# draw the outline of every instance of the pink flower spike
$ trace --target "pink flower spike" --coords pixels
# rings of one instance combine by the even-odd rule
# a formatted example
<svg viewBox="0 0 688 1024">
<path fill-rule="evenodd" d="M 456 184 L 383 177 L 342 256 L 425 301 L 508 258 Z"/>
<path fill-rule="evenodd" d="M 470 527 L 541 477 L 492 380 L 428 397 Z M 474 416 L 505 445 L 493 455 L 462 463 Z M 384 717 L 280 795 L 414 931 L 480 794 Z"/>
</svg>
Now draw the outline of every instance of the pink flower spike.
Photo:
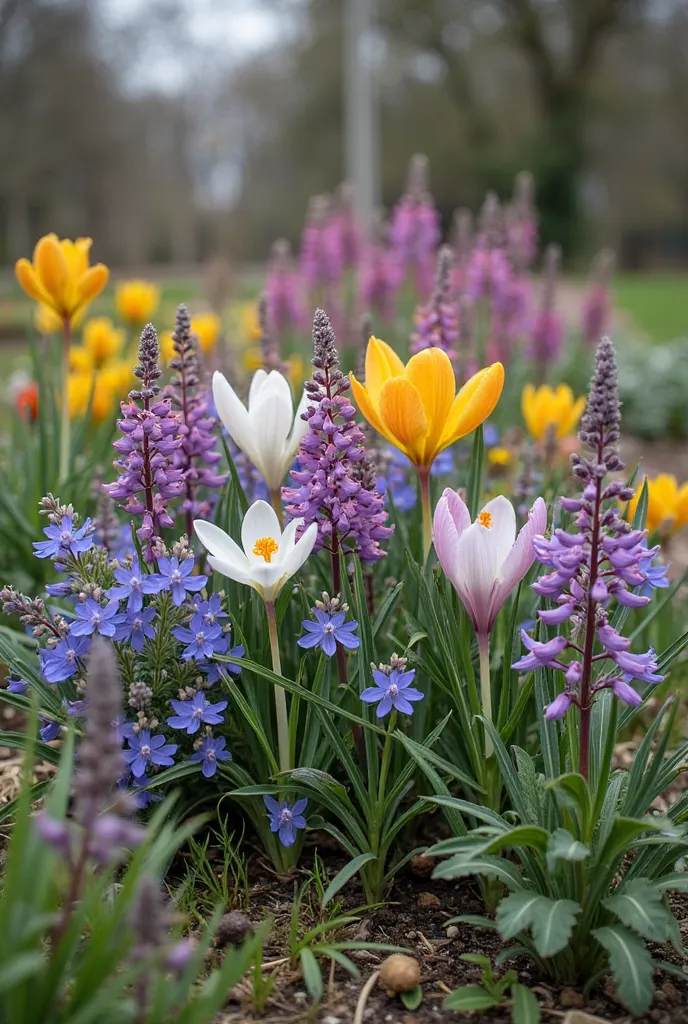
<svg viewBox="0 0 688 1024">
<path fill-rule="evenodd" d="M 457 493 L 446 489 L 436 508 L 434 519 L 435 547 L 442 568 L 456 590 L 479 635 L 489 634 L 499 611 L 511 592 L 528 571 L 535 559 L 533 539 L 545 531 L 547 523 L 547 509 L 542 497 L 537 499 L 529 515 L 528 521 L 516 538 L 516 517 L 511 503 L 503 496 L 496 497 L 481 510 L 475 523 L 471 524 L 467 507 Z"/>
</svg>

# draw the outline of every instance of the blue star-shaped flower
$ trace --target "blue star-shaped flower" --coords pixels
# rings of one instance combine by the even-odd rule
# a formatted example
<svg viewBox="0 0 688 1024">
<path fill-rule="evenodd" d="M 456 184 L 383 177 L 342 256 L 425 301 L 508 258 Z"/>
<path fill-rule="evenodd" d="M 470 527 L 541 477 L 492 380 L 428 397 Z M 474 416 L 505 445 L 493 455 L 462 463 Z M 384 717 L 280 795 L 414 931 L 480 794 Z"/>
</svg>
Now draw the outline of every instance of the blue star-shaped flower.
<svg viewBox="0 0 688 1024">
<path fill-rule="evenodd" d="M 307 823 L 303 814 L 308 800 L 304 798 L 296 801 L 291 807 L 286 802 L 280 803 L 272 797 L 264 796 L 264 802 L 268 812 L 267 816 L 269 820 L 271 832 L 278 834 L 279 842 L 286 847 L 290 847 L 294 845 L 296 838 L 296 831 L 305 828 Z"/>
<path fill-rule="evenodd" d="M 379 703 L 376 712 L 376 717 L 381 718 L 388 714 L 392 709 L 409 715 L 413 713 L 412 703 L 423 699 L 424 694 L 410 685 L 415 677 L 415 669 L 404 671 L 393 669 L 389 675 L 376 669 L 371 672 L 376 685 L 365 689 L 361 694 L 361 700 L 367 703 Z"/>
<path fill-rule="evenodd" d="M 151 735 L 151 731 L 146 729 L 128 737 L 129 747 L 123 751 L 124 757 L 135 778 L 139 779 L 144 775 L 149 764 L 160 766 L 170 766 L 174 763 L 172 755 L 178 750 L 178 744 L 167 744 L 165 737 L 159 734 Z"/>
<path fill-rule="evenodd" d="M 115 618 L 116 630 L 113 639 L 119 642 L 129 642 L 134 650 L 139 654 L 143 649 L 145 638 L 155 639 L 155 630 L 152 623 L 156 615 L 156 610 L 150 607 L 135 611 L 129 610 Z"/>
<path fill-rule="evenodd" d="M 111 601 L 104 607 L 92 598 L 87 598 L 85 602 L 78 603 L 75 607 L 75 614 L 77 621 L 72 622 L 69 633 L 73 636 L 86 636 L 97 633 L 102 636 L 111 638 L 115 635 L 117 627 L 115 620 L 119 606 L 116 600 Z"/>
<path fill-rule="evenodd" d="M 324 653 L 330 657 L 335 654 L 337 643 L 350 650 L 360 647 L 360 640 L 355 634 L 358 624 L 355 619 L 345 623 L 346 612 L 341 611 L 331 615 L 319 608 L 313 609 L 316 621 L 304 620 L 301 625 L 306 631 L 305 635 L 298 639 L 297 644 L 303 648 L 311 648 L 320 646 Z"/>
<path fill-rule="evenodd" d="M 225 749 L 226 745 L 226 741 L 224 737 L 215 737 L 205 736 L 201 747 L 192 754 L 190 758 L 190 763 L 202 763 L 202 774 L 207 778 L 213 777 L 216 772 L 218 762 L 223 761 L 231 760 L 231 755 L 229 751 Z"/>
<path fill-rule="evenodd" d="M 192 575 L 194 567 L 194 558 L 183 559 L 181 564 L 176 556 L 171 558 L 161 558 L 158 563 L 161 575 L 164 579 L 163 589 L 171 589 L 173 602 L 176 606 L 180 606 L 186 598 L 187 592 L 195 593 L 203 589 L 208 579 L 205 575 Z"/>
<path fill-rule="evenodd" d="M 69 679 L 76 672 L 78 660 L 86 654 L 90 646 L 90 640 L 85 636 L 69 636 L 58 642 L 55 647 L 42 649 L 39 653 L 42 674 L 48 683 L 55 684 Z"/>
<path fill-rule="evenodd" d="M 177 714 L 167 718 L 167 724 L 173 728 L 185 730 L 189 735 L 197 732 L 201 724 L 214 725 L 222 723 L 223 719 L 221 712 L 227 708 L 227 701 L 220 701 L 214 704 L 210 704 L 202 691 L 197 691 L 191 700 L 171 700 L 170 704 Z"/>
<path fill-rule="evenodd" d="M 93 532 L 90 519 L 85 520 L 81 527 L 74 529 L 72 515 L 65 515 L 59 524 L 55 523 L 48 525 L 43 531 L 48 540 L 33 543 L 34 552 L 38 558 L 46 558 L 55 559 L 61 556 L 63 557 L 70 553 L 75 556 L 90 549 L 94 542 Z"/>
<path fill-rule="evenodd" d="M 202 613 L 198 610 L 192 617 L 188 627 L 179 626 L 172 630 L 174 637 L 187 646 L 182 655 L 183 660 L 206 660 L 212 658 L 214 654 L 226 653 L 229 640 L 223 631 L 222 626 L 216 623 L 211 625 L 207 624 Z"/>
<path fill-rule="evenodd" d="M 138 556 L 134 556 L 131 568 L 119 568 L 114 571 L 114 576 L 119 585 L 111 587 L 107 592 L 108 597 L 119 601 L 127 599 L 127 610 L 131 612 L 139 612 L 143 606 L 143 595 L 157 594 L 168 585 L 167 578 L 155 573 L 146 573 L 141 571 Z"/>
</svg>

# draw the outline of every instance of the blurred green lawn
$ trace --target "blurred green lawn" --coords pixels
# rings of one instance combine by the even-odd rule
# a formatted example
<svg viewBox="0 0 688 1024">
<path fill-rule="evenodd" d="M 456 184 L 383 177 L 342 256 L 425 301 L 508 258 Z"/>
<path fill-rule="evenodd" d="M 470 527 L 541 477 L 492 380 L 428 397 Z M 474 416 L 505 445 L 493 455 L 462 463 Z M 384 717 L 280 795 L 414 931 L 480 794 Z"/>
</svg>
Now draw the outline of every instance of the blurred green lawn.
<svg viewBox="0 0 688 1024">
<path fill-rule="evenodd" d="M 662 343 L 688 336 L 688 272 L 678 273 L 622 274 L 615 278 L 613 290 L 616 308 L 628 317 L 630 328 L 640 332 L 654 343 Z"/>
</svg>

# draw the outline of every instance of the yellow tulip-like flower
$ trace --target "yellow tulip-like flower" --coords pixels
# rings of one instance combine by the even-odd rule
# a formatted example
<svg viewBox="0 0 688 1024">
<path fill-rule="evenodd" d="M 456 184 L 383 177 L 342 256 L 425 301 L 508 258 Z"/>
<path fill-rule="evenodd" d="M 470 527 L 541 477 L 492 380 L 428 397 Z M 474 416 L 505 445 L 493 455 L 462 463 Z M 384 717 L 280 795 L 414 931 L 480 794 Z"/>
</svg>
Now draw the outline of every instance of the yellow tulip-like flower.
<svg viewBox="0 0 688 1024">
<path fill-rule="evenodd" d="M 423 501 L 425 546 L 427 555 L 431 542 L 431 522 L 429 498 L 429 471 L 437 455 L 460 438 L 472 432 L 492 413 L 500 397 L 504 382 L 504 368 L 499 362 L 479 371 L 455 395 L 455 376 L 449 357 L 442 349 L 434 347 L 423 350 L 411 357 L 406 366 L 389 345 L 372 336 L 367 347 L 365 367 L 365 387 L 351 374 L 353 394 L 361 412 L 375 430 L 406 455 L 416 467 L 419 474 Z"/>
<path fill-rule="evenodd" d="M 259 341 L 261 336 L 261 330 L 258 313 L 258 308 L 256 303 L 245 303 L 241 310 L 241 323 L 244 340 L 249 343 Z"/>
<path fill-rule="evenodd" d="M 91 238 L 61 239 L 52 233 L 41 238 L 34 249 L 32 262 L 25 258 L 18 260 L 15 267 L 16 276 L 23 289 L 31 298 L 53 311 L 59 319 L 62 327 L 70 328 L 77 314 L 101 293 L 107 283 L 109 272 L 107 267 L 100 263 L 89 267 L 89 251 L 92 243 Z"/>
<path fill-rule="evenodd" d="M 288 369 L 287 374 L 289 380 L 294 394 L 300 393 L 304 378 L 304 361 L 302 356 L 298 353 L 292 353 L 287 360 Z"/>
<path fill-rule="evenodd" d="M 191 318 L 191 331 L 197 336 L 200 349 L 205 353 L 210 352 L 216 345 L 220 337 L 222 325 L 221 318 L 216 314 L 211 312 L 193 317 Z"/>
<path fill-rule="evenodd" d="M 535 440 L 540 441 L 544 439 L 550 430 L 554 430 L 555 438 L 561 439 L 574 433 L 581 415 L 585 407 L 585 397 L 574 398 L 573 390 L 567 385 L 561 384 L 555 389 L 546 385 L 536 388 L 531 384 L 527 384 L 523 390 L 521 400 L 521 409 L 528 431 Z"/>
<path fill-rule="evenodd" d="M 127 359 L 119 359 L 108 362 L 101 368 L 99 376 L 103 383 L 103 386 L 109 388 L 113 396 L 120 398 L 125 397 L 131 388 L 136 385 L 133 373 L 133 367 Z"/>
<path fill-rule="evenodd" d="M 660 474 L 654 478 L 647 478 L 648 494 L 648 505 L 646 521 L 646 527 L 650 534 L 659 530 L 666 537 L 676 533 L 688 523 L 688 482 L 679 486 L 675 476 L 668 474 Z M 632 521 L 643 489 L 642 482 L 629 504 L 628 516 Z"/>
<path fill-rule="evenodd" d="M 509 449 L 501 447 L 494 447 L 487 450 L 487 458 L 489 463 L 494 466 L 502 468 L 508 467 L 513 461 L 513 454 Z"/>
<path fill-rule="evenodd" d="M 159 336 L 159 340 L 161 360 L 168 364 L 176 356 L 174 345 L 173 331 L 169 330 L 162 332 Z"/>
<path fill-rule="evenodd" d="M 117 287 L 115 299 L 117 311 L 122 320 L 133 326 L 141 326 L 150 321 L 159 306 L 161 294 L 159 287 L 153 283 L 142 279 L 133 279 L 121 282 Z"/>
<path fill-rule="evenodd" d="M 104 421 L 113 411 L 115 403 L 115 396 L 109 381 L 101 374 L 71 373 L 68 378 L 68 407 L 70 419 L 74 420 L 83 418 L 88 412 L 90 402 L 90 414 L 93 421 L 98 423 Z"/>
<path fill-rule="evenodd" d="M 94 369 L 92 356 L 89 351 L 82 346 L 77 345 L 70 346 L 68 355 L 69 369 L 72 373 L 80 374 L 91 375 Z"/>
<path fill-rule="evenodd" d="M 37 330 L 42 336 L 48 336 L 60 333 L 63 329 L 63 321 L 51 307 L 42 303 L 35 306 L 34 319 L 34 323 Z M 71 324 L 73 329 L 78 328 L 81 324 L 88 307 L 84 306 L 81 310 L 72 317 Z"/>
<path fill-rule="evenodd" d="M 105 317 L 91 318 L 85 323 L 83 331 L 83 345 L 90 355 L 95 366 L 100 367 L 108 361 L 119 355 L 123 347 L 125 339 L 123 330 L 116 328 L 110 318 Z"/>
</svg>

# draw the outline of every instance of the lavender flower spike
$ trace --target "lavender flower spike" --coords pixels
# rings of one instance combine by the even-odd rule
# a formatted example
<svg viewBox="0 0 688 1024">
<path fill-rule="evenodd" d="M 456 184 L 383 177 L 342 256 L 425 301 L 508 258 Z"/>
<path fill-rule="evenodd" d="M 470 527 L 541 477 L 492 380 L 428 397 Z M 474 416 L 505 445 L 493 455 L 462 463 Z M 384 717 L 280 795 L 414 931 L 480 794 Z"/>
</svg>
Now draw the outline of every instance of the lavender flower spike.
<svg viewBox="0 0 688 1024">
<path fill-rule="evenodd" d="M 369 462 L 362 466 L 365 456 L 362 431 L 355 421 L 356 412 L 346 393 L 350 386 L 348 377 L 341 372 L 332 327 L 324 310 L 317 309 L 313 320 L 314 366 L 313 379 L 306 383 L 306 410 L 303 416 L 309 429 L 301 441 L 297 456 L 300 468 L 291 473 L 296 486 L 283 488 L 283 495 L 290 517 L 304 519 L 303 531 L 316 522 L 318 533 L 314 551 L 326 546 L 336 558 L 341 546 L 358 553 L 362 561 L 374 561 L 385 555 L 379 544 L 391 535 L 393 528 L 386 526 L 387 515 L 383 505 L 383 498 L 377 490 L 374 468 Z M 335 590 L 340 589 L 335 580 Z"/>
<path fill-rule="evenodd" d="M 607 475 L 624 469 L 618 450 L 620 415 L 615 354 L 611 340 L 603 337 L 597 348 L 595 368 L 579 436 L 588 453 L 572 455 L 573 471 L 583 487 L 581 497 L 562 499 L 562 507 L 575 518 L 573 530 L 556 529 L 550 540 L 538 535 L 532 545 L 539 561 L 551 569 L 532 586 L 536 592 L 557 605 L 537 613 L 545 625 L 559 625 L 569 619 L 576 624 L 576 644 L 563 634 L 543 643 L 521 633 L 529 653 L 514 664 L 517 669 L 528 670 L 545 665 L 565 672 L 565 690 L 544 711 L 549 719 L 562 717 L 573 704 L 580 709 L 580 773 L 588 778 L 590 711 L 595 695 L 606 688 L 625 703 L 637 706 L 643 699 L 629 683 L 632 678 L 649 685 L 662 681 L 653 649 L 639 655 L 630 653 L 630 641 L 611 625 L 609 608 L 613 601 L 629 606 L 638 606 L 650 600 L 633 591 L 647 583 L 646 565 L 659 549 L 648 551 L 642 530 L 634 530 L 620 515 L 620 505 L 631 498 L 634 490 L 617 481 L 606 482 Z M 566 665 L 558 659 L 568 647 L 580 655 Z"/>
<path fill-rule="evenodd" d="M 160 375 L 158 338 L 154 328 L 150 323 L 142 332 L 139 347 L 139 363 L 133 371 L 141 382 L 141 389 L 130 391 L 128 403 L 122 403 L 123 418 L 117 421 L 123 437 L 113 443 L 121 457 L 113 463 L 121 473 L 116 482 L 103 486 L 111 498 L 128 501 L 122 506 L 129 515 L 143 518 L 136 534 L 145 546 L 145 559 L 153 562 L 162 529 L 174 523 L 167 510 L 167 503 L 182 494 L 184 486 L 182 470 L 174 468 L 174 453 L 182 444 L 179 418 L 172 413 L 170 400 L 158 400 Z"/>
<path fill-rule="evenodd" d="M 457 358 L 455 347 L 458 335 L 457 301 L 453 291 L 454 254 L 451 246 L 441 246 L 437 259 L 437 274 L 435 287 L 431 300 L 427 305 L 419 307 L 415 315 L 416 330 L 412 337 L 411 352 L 415 353 L 425 348 L 434 347 L 441 347 L 453 361 Z"/>
</svg>

